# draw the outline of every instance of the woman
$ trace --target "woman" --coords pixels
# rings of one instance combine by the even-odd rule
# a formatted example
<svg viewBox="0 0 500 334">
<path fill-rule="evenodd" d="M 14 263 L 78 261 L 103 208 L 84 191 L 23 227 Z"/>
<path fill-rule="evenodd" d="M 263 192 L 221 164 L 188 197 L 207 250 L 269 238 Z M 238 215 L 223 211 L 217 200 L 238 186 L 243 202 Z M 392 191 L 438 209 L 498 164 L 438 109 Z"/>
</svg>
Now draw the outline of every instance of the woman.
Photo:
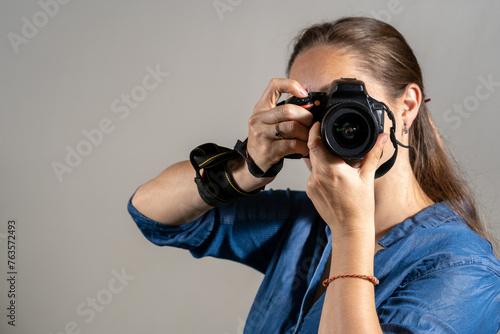
<svg viewBox="0 0 500 334">
<path fill-rule="evenodd" d="M 266 274 L 247 319 L 245 333 L 415 333 L 420 332 L 459 333 L 497 333 L 500 320 L 500 264 L 493 254 L 484 225 L 480 221 L 473 200 L 447 158 L 442 143 L 424 102 L 423 80 L 417 60 L 403 37 L 391 26 L 375 19 L 354 17 L 309 27 L 298 36 L 288 64 L 288 79 L 272 79 L 250 118 L 247 145 L 239 143 L 236 150 L 243 155 L 230 155 L 224 171 L 231 188 L 244 196 L 230 204 L 213 207 L 226 201 L 214 202 L 210 200 L 211 192 L 204 191 L 207 180 L 216 180 L 206 171 L 195 171 L 189 161 L 175 164 L 137 190 L 129 204 L 129 211 L 145 236 L 156 245 L 170 245 L 189 249 L 195 257 L 214 256 L 242 262 Z M 392 121 L 385 115 L 385 130 L 361 162 L 347 162 L 331 153 L 321 138 L 320 125 L 306 109 L 294 104 L 276 105 L 281 94 L 304 98 L 311 92 L 326 91 L 333 81 L 342 78 L 356 78 L 362 81 L 371 97 L 386 104 L 395 117 L 395 137 L 402 147 L 392 168 L 383 177 L 375 178 L 376 169 L 393 156 L 395 146 L 387 144 Z M 283 158 L 291 154 L 310 155 L 305 160 L 311 171 L 306 192 L 274 191 L 259 192 L 262 187 L 272 182 Z"/>
</svg>

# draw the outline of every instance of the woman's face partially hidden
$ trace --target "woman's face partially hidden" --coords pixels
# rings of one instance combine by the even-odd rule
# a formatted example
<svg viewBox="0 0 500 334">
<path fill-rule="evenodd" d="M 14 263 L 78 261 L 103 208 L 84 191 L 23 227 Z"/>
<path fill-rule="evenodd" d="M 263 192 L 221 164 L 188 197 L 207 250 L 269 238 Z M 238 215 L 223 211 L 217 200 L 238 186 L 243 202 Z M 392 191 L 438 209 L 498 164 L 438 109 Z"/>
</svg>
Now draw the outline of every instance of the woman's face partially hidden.
<svg viewBox="0 0 500 334">
<path fill-rule="evenodd" d="M 309 49 L 298 55 L 291 68 L 290 74 L 289 78 L 297 81 L 305 87 L 308 92 L 317 92 L 326 91 L 334 80 L 342 78 L 356 78 L 364 82 L 369 95 L 375 99 L 384 102 L 394 111 L 386 95 L 381 86 L 359 69 L 356 65 L 355 59 L 347 53 L 329 46 L 318 46 Z M 394 149 L 390 145 L 386 145 L 384 151 L 388 151 L 384 154 L 385 159 L 381 159 L 381 163 L 385 162 L 392 154 Z M 384 132 L 389 133 L 390 122 L 386 115 L 385 124 L 386 129 Z M 309 169 L 311 170 L 310 160 L 305 158 L 304 160 Z"/>
</svg>

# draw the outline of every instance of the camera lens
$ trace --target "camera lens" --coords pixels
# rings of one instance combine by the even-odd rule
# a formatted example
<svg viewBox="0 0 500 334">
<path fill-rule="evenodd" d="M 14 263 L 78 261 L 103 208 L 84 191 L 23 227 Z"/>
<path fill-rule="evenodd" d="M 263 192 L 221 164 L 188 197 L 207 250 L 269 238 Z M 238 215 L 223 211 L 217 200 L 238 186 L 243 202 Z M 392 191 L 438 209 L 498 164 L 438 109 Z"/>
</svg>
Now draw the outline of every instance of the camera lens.
<svg viewBox="0 0 500 334">
<path fill-rule="evenodd" d="M 322 121 L 321 135 L 328 148 L 339 157 L 351 159 L 361 159 L 373 146 L 376 141 L 375 131 L 376 127 L 376 122 L 373 116 L 367 108 L 360 104 L 354 103 L 341 103 L 330 108 L 325 114 Z"/>
<path fill-rule="evenodd" d="M 350 114 L 345 114 L 339 117 L 333 125 L 332 131 L 335 141 L 342 147 L 350 149 L 356 148 L 363 144 L 367 137 L 368 133 L 368 127 L 366 121 L 358 114 L 352 113 Z"/>
</svg>

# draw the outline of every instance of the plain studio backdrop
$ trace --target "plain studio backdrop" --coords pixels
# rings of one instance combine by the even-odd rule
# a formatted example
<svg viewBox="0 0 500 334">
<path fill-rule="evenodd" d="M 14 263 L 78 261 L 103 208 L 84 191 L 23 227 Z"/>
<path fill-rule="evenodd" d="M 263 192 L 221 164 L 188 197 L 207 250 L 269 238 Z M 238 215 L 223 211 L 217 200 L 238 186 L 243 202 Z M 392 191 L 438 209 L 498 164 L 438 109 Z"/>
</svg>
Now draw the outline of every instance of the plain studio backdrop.
<svg viewBox="0 0 500 334">
<path fill-rule="evenodd" d="M 226 147 L 247 136 L 247 120 L 270 79 L 283 76 L 292 38 L 307 25 L 348 15 L 362 15 L 378 18 L 394 25 L 408 40 L 422 65 L 432 115 L 477 195 L 482 209 L 499 236 L 499 214 L 500 158 L 498 154 L 500 111 L 500 38 L 500 1 L 413 1 L 409 0 L 353 1 L 248 1 L 240 0 L 166 1 L 155 0 L 135 1 L 2 0 L 0 26 L 1 111 L 0 118 L 1 187 L 0 204 L 0 333 L 240 333 L 262 275 L 244 266 L 213 258 L 194 260 L 187 251 L 153 246 L 143 237 L 126 211 L 126 204 L 137 187 L 177 161 L 187 159 L 191 148 L 210 140 Z M 301 161 L 286 161 L 285 168 L 271 187 L 304 190 L 309 172 Z M 8 237 L 15 234 L 15 246 L 8 254 Z"/>
</svg>

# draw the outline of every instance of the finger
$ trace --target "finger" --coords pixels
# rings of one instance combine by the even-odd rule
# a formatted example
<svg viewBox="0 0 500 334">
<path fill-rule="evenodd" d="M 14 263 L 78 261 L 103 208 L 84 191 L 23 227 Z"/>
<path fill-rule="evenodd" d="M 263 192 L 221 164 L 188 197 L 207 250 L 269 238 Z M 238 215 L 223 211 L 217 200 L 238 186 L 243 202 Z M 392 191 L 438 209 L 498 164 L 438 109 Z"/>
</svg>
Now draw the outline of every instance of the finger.
<svg viewBox="0 0 500 334">
<path fill-rule="evenodd" d="M 269 83 L 261 98 L 257 103 L 254 110 L 265 110 L 270 109 L 275 107 L 282 93 L 288 93 L 298 97 L 305 97 L 308 95 L 306 91 L 296 80 L 280 78 L 273 78 Z"/>
<path fill-rule="evenodd" d="M 285 140 L 278 140 L 273 143 L 274 148 L 278 152 L 281 157 L 283 157 L 294 154 L 299 154 L 302 156 L 306 156 L 310 153 L 307 145 L 307 141 L 305 141 L 298 139 L 287 139 Z"/>
<path fill-rule="evenodd" d="M 320 122 L 316 122 L 311 128 L 309 132 L 308 144 L 309 154 L 311 163 L 313 170 L 315 166 L 319 166 L 322 164 L 332 162 L 338 158 L 333 155 L 330 151 L 328 151 L 323 142 L 321 136 L 321 131 L 320 133 L 321 126 Z"/>
<path fill-rule="evenodd" d="M 286 104 L 271 109 L 262 111 L 255 113 L 251 116 L 250 122 L 259 122 L 275 126 L 273 124 L 289 121 L 295 121 L 300 123 L 307 127 L 310 127 L 313 121 L 313 117 L 312 113 L 300 106 L 292 104 Z"/>
<path fill-rule="evenodd" d="M 309 127 L 299 122 L 295 121 L 287 121 L 283 122 L 277 123 L 274 126 L 274 132 L 274 136 L 278 138 L 280 137 L 284 139 L 298 139 L 307 143 L 309 135 Z"/>
<path fill-rule="evenodd" d="M 383 133 L 378 136 L 377 141 L 373 148 L 366 154 L 361 165 L 360 170 L 360 176 L 364 178 L 373 179 L 380 160 L 382 155 L 383 149 L 388 138 L 388 135 L 385 133 Z"/>
</svg>

